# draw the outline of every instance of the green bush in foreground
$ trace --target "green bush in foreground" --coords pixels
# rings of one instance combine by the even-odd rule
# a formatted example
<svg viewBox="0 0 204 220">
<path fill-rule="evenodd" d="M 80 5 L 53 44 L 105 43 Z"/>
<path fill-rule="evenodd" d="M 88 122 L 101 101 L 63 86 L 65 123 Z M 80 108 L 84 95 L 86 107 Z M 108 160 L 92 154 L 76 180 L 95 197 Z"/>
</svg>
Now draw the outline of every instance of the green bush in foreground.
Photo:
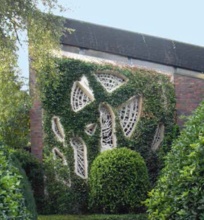
<svg viewBox="0 0 204 220">
<path fill-rule="evenodd" d="M 35 200 L 37 208 L 38 213 L 42 213 L 43 208 L 44 210 L 43 197 L 43 174 L 43 170 L 42 163 L 41 163 L 30 153 L 26 151 L 21 149 L 18 149 L 14 151 L 14 155 L 20 162 L 20 164 L 23 169 L 24 170 L 29 182 L 30 182 Z M 31 205 L 34 206 L 35 208 L 35 205 Z"/>
<path fill-rule="evenodd" d="M 149 219 L 159 220 L 166 219 L 182 219 L 195 220 L 204 219 L 204 101 L 190 118 L 178 139 L 174 143 L 171 151 L 167 156 L 165 166 L 155 188 L 150 193 L 150 198 L 145 201 L 148 208 Z"/>
<path fill-rule="evenodd" d="M 29 205 L 32 199 L 32 195 L 27 195 L 31 192 L 27 181 L 26 176 L 22 176 L 22 170 L 20 170 L 19 165 L 16 159 L 11 156 L 12 152 L 4 146 L 0 146 L 0 219 L 4 220 L 8 219 L 25 220 L 36 219 L 37 217 L 32 209 L 34 208 Z"/>
<path fill-rule="evenodd" d="M 141 203 L 146 197 L 147 190 L 149 189 L 149 182 L 147 170 L 145 163 L 143 159 L 139 153 L 130 150 L 126 148 L 117 148 L 119 149 L 109 150 L 104 152 L 97 157 L 94 161 L 91 167 L 89 185 L 90 183 L 90 189 L 89 204 L 91 212 L 106 213 L 125 213 L 141 211 Z"/>
<path fill-rule="evenodd" d="M 11 159 L 12 158 L 13 163 L 17 169 L 18 169 L 20 174 L 22 177 L 21 181 L 21 185 L 23 196 L 25 200 L 25 204 L 29 212 L 31 213 L 32 217 L 31 219 L 37 219 L 37 215 L 35 199 L 34 200 L 33 192 L 31 188 L 31 183 L 29 179 L 29 177 L 26 172 L 23 166 L 22 167 L 23 161 L 24 160 L 19 160 L 22 158 L 18 158 L 14 151 L 13 153 L 12 151 Z M 28 152 L 24 152 L 27 153 L 24 155 L 29 155 L 29 153 Z M 35 178 L 37 179 L 37 174 Z M 32 169 L 31 166 L 30 169 Z"/>
</svg>

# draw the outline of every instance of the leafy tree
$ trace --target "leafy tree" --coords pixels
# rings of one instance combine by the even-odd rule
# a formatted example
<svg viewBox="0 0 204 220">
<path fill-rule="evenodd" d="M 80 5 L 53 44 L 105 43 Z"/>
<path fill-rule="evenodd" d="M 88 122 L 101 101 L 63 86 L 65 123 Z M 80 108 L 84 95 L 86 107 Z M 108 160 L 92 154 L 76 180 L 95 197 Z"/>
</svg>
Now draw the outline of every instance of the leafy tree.
<svg viewBox="0 0 204 220">
<path fill-rule="evenodd" d="M 57 0 L 18 0 L 14 1 L 10 0 L 0 0 L 1 7 L 0 10 L 0 45 L 2 53 L 4 59 L 6 57 L 10 59 L 4 61 L 8 64 L 12 64 L 14 67 L 16 63 L 16 54 L 17 46 L 16 42 L 20 40 L 19 35 L 21 31 L 27 31 L 30 43 L 30 53 L 33 58 L 34 64 L 32 64 L 36 69 L 36 71 L 49 62 L 50 62 L 49 58 L 52 50 L 59 48 L 59 39 L 62 33 L 63 27 L 63 19 L 59 17 L 53 16 L 53 9 L 57 8 L 62 10 L 63 8 L 59 5 Z M 40 5 L 44 7 L 42 12 L 39 8 Z"/>
<path fill-rule="evenodd" d="M 23 43 L 20 37 L 22 32 L 27 35 L 27 39 L 29 39 L 29 53 L 32 58 L 32 67 L 37 74 L 43 70 L 44 66 L 48 65 L 50 69 L 50 73 L 55 73 L 55 66 L 52 59 L 53 51 L 59 49 L 59 39 L 61 35 L 63 27 L 63 19 L 60 18 L 53 15 L 53 9 L 57 8 L 61 9 L 56 0 L 0 0 L 0 86 L 0 142 L 10 147 L 16 148 L 26 146 L 29 144 L 29 117 L 30 99 L 28 93 L 21 90 L 23 83 L 20 77 L 17 62 L 17 52 L 18 48 L 17 43 Z M 30 219 L 24 206 L 24 199 L 18 189 L 21 177 L 19 175 L 15 174 L 13 170 L 15 167 L 11 165 L 11 159 L 8 163 L 3 156 L 1 164 L 5 162 L 5 171 L 0 165 L 0 174 L 6 175 L 1 180 L 6 180 L 5 185 L 0 186 L 1 202 L 1 213 L 5 214 L 4 218 L 0 215 L 2 219 L 7 219 L 7 216 L 16 217 L 15 219 Z M 40 8 L 43 4 L 45 10 L 41 11 Z M 38 77 L 38 79 L 44 80 L 43 75 Z M 7 151 L 3 149 L 1 153 L 3 154 Z M 3 189 L 6 194 L 2 196 Z M 9 171 L 10 167 L 12 168 L 11 172 Z M 6 179 L 8 176 L 8 182 Z"/>
<path fill-rule="evenodd" d="M 27 33 L 29 41 L 29 51 L 32 58 L 32 66 L 37 73 L 42 71 L 44 66 L 49 65 L 51 73 L 55 73 L 54 69 L 55 69 L 54 63 L 51 58 L 51 52 L 59 48 L 59 39 L 61 35 L 63 26 L 63 19 L 60 18 L 53 15 L 53 9 L 57 8 L 62 10 L 62 7 L 58 5 L 57 0 L 0 0 L 0 81 L 0 141 L 9 146 L 25 146 L 28 144 L 29 124 L 28 112 L 30 104 L 28 93 L 21 91 L 22 83 L 24 83 L 20 80 L 17 62 L 17 51 L 18 49 L 17 42 L 21 42 L 20 36 L 21 32 Z M 40 6 L 44 7 L 43 11 L 39 10 Z M 43 80 L 43 75 L 37 78 Z"/>
</svg>

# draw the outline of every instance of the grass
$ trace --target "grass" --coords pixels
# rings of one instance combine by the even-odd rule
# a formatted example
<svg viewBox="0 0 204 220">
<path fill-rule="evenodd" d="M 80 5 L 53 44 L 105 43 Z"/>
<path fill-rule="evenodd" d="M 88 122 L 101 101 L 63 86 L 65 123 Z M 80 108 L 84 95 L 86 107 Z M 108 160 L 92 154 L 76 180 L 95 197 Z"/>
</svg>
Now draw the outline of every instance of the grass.
<svg viewBox="0 0 204 220">
<path fill-rule="evenodd" d="M 145 214 L 129 214 L 127 215 L 48 215 L 42 216 L 42 215 L 38 217 L 38 220 L 147 220 L 147 215 Z"/>
</svg>

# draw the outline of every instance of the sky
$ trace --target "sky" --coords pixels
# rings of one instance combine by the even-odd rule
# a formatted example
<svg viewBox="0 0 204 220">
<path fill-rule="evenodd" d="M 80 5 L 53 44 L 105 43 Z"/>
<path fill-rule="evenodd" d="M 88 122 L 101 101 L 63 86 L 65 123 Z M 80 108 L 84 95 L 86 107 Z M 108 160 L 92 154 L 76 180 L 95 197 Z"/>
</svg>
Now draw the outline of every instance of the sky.
<svg viewBox="0 0 204 220">
<path fill-rule="evenodd" d="M 59 3 L 67 8 L 67 12 L 60 13 L 56 11 L 55 14 L 64 16 L 65 17 L 88 22 L 135 32 L 178 41 L 190 44 L 192 44 L 204 47 L 204 0 L 124 0 L 103 0 L 99 1 L 95 0 L 58 0 Z M 23 77 L 28 77 L 28 71 L 27 52 L 26 48 L 21 48 L 20 51 L 19 63 Z"/>
</svg>

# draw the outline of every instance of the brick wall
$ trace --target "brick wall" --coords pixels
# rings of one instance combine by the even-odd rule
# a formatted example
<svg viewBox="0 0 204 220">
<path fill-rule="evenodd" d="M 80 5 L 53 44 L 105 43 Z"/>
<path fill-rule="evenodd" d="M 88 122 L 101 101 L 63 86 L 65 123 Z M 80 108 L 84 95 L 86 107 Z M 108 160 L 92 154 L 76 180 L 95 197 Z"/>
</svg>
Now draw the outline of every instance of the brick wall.
<svg viewBox="0 0 204 220">
<path fill-rule="evenodd" d="M 43 141 L 43 137 L 42 118 L 42 109 L 40 100 L 38 92 L 36 88 L 36 73 L 34 69 L 32 69 L 32 62 L 30 57 L 30 69 L 29 82 L 30 94 L 32 101 L 32 107 L 30 110 L 30 130 L 31 152 L 33 155 L 41 161 L 42 161 L 43 157 L 42 158 Z"/>
<path fill-rule="evenodd" d="M 43 141 L 43 137 L 42 120 L 42 110 L 40 101 L 36 100 L 33 103 L 33 105 L 30 111 L 30 124 L 31 134 L 30 132 L 31 138 L 31 153 L 37 157 L 40 161 L 42 161 L 42 157 Z"/>
<path fill-rule="evenodd" d="M 191 114 L 193 110 L 195 110 L 201 101 L 204 100 L 204 80 L 191 77 L 189 77 L 181 75 L 175 75 L 174 78 L 175 89 L 176 99 L 177 119 L 177 123 L 181 126 L 183 125 L 184 121 L 179 118 L 182 114 L 183 115 L 187 116 Z"/>
</svg>

